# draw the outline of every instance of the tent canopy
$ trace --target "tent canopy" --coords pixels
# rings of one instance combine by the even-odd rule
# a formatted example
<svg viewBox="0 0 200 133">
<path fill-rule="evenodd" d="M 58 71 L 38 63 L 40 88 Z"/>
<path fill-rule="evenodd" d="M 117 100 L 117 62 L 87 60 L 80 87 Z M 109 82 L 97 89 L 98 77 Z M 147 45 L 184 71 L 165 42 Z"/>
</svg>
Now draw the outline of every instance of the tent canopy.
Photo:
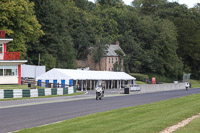
<svg viewBox="0 0 200 133">
<path fill-rule="evenodd" d="M 37 77 L 36 80 L 47 79 L 59 79 L 57 80 L 65 79 L 82 80 L 134 80 L 137 79 L 124 72 L 119 72 L 101 71 L 89 71 L 83 70 L 65 69 L 61 69 L 55 68 Z"/>
</svg>

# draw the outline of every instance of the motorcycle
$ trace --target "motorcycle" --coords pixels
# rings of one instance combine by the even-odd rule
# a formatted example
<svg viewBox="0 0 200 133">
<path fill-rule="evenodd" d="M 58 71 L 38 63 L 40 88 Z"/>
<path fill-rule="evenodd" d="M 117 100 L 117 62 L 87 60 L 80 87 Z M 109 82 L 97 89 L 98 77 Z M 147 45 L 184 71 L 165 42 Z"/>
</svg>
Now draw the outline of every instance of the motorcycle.
<svg viewBox="0 0 200 133">
<path fill-rule="evenodd" d="M 102 98 L 103 96 L 104 98 L 104 91 L 102 86 L 101 85 L 97 85 L 99 86 L 96 86 L 96 100 L 101 100 Z"/>
<path fill-rule="evenodd" d="M 96 85 L 96 89 L 95 87 L 96 93 L 96 100 L 101 100 L 102 98 L 103 96 L 104 98 L 104 86 L 103 88 L 104 84 L 101 80 L 99 80 Z"/>
</svg>

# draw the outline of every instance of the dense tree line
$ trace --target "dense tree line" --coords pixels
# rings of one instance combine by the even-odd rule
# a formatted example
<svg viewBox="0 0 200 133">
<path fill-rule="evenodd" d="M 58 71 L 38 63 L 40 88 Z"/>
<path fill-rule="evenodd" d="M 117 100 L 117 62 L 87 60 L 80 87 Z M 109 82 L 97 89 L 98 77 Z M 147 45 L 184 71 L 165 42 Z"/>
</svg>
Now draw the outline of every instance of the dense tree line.
<svg viewBox="0 0 200 133">
<path fill-rule="evenodd" d="M 67 68 L 76 68 L 75 60 L 87 58 L 88 48 L 92 46 L 96 46 L 100 49 L 105 47 L 105 43 L 99 44 L 99 38 L 113 44 L 118 39 L 121 47 L 125 52 L 124 63 L 126 72 L 146 73 L 152 75 L 160 75 L 175 80 L 180 79 L 183 73 L 192 73 L 193 78 L 200 78 L 200 5 L 198 4 L 190 9 L 185 5 L 181 5 L 177 3 L 172 3 L 165 0 L 134 0 L 132 6 L 127 6 L 120 0 L 97 0 L 95 4 L 87 0 L 10 0 L 2 0 L 0 3 L 0 28 L 7 31 L 8 37 L 12 37 L 15 41 L 11 44 L 10 50 L 15 51 L 21 51 L 24 58 L 28 59 L 30 64 L 37 64 L 46 65 L 48 70 L 54 67 Z M 98 50 L 96 57 L 98 61 L 101 54 Z M 40 54 L 41 59 L 37 58 Z"/>
</svg>

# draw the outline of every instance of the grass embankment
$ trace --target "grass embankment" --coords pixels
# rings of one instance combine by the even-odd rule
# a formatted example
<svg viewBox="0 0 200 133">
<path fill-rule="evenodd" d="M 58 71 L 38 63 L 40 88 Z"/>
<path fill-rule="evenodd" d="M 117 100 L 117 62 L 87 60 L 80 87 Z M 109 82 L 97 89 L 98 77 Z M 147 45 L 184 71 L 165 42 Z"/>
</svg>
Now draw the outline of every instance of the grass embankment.
<svg viewBox="0 0 200 133">
<path fill-rule="evenodd" d="M 200 125 L 199 127 L 200 123 L 200 118 L 198 118 L 194 120 L 190 123 L 184 127 L 177 130 L 175 133 L 191 133 L 189 132 L 195 133 L 199 133 L 200 131 Z"/>
<path fill-rule="evenodd" d="M 82 92 L 76 92 L 76 93 L 64 95 L 54 95 L 46 96 L 32 97 L 16 98 L 10 98 L 0 99 L 0 101 L 4 101 L 17 100 L 29 99 L 42 98 L 47 98 L 54 97 L 67 96 L 72 96 L 85 94 Z"/>
<path fill-rule="evenodd" d="M 31 129 L 25 129 L 18 132 L 23 133 L 36 133 L 34 132 L 41 133 L 49 132 L 64 133 L 103 133 L 131 133 L 135 132 L 140 133 L 153 133 L 158 132 L 183 120 L 191 116 L 200 112 L 200 94 L 197 94 L 188 96 L 174 99 L 166 100 L 150 104 L 143 105 L 125 108 L 100 113 L 92 114 L 87 116 L 79 117 L 64 121 L 63 122 L 49 125 L 40 127 L 36 127 Z"/>
<path fill-rule="evenodd" d="M 136 81 L 136 84 L 148 84 L 146 82 L 140 81 Z"/>
<path fill-rule="evenodd" d="M 200 88 L 200 80 L 195 80 L 191 79 L 190 82 L 192 86 L 192 88 Z"/>
</svg>

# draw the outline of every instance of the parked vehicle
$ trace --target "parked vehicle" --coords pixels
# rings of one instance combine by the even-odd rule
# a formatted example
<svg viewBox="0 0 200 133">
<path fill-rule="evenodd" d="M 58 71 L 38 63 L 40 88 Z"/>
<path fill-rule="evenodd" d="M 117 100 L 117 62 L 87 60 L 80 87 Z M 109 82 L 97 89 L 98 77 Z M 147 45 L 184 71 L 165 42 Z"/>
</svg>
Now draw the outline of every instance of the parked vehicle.
<svg viewBox="0 0 200 133">
<path fill-rule="evenodd" d="M 138 85 L 130 84 L 130 91 L 140 91 L 140 86 Z"/>
</svg>

